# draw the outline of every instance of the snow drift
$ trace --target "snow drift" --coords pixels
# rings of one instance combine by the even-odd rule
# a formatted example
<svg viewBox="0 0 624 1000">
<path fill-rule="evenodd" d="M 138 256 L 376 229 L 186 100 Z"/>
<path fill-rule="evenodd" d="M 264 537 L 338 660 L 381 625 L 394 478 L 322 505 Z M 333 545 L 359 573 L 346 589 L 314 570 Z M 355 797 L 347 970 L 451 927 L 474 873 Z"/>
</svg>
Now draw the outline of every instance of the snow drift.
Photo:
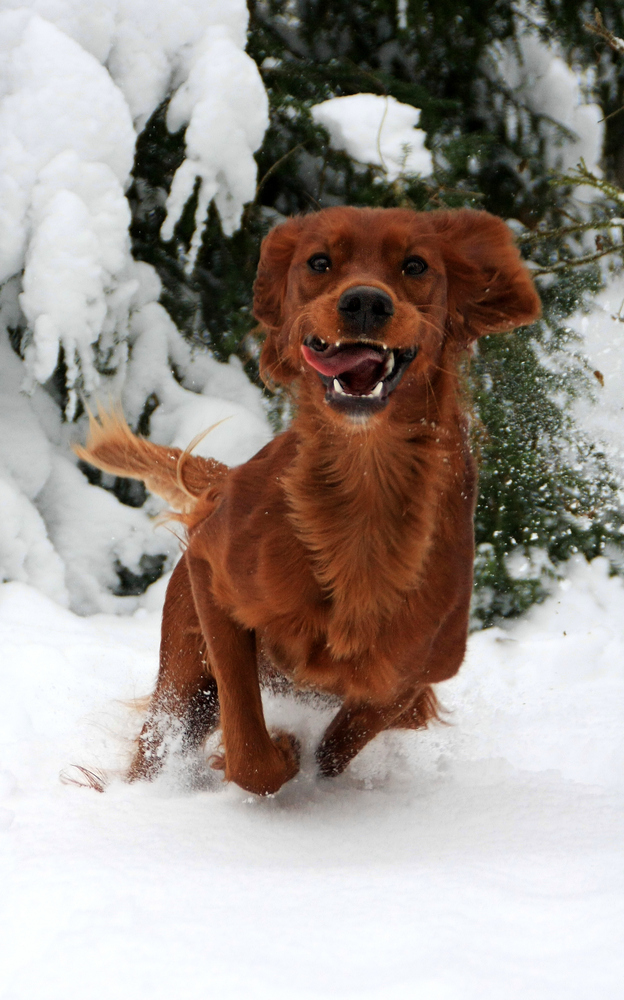
<svg viewBox="0 0 624 1000">
<path fill-rule="evenodd" d="M 6 584 L 0 592 L 0 934 L 0 995 L 11 1000 L 94 1000 L 218 996 L 220 1000 L 494 1000 L 617 999 L 621 994 L 624 806 L 622 714 L 624 710 L 624 588 L 600 559 L 589 565 L 580 559 L 549 601 L 512 628 L 487 630 L 471 636 L 467 661 L 457 677 L 438 688 L 450 725 L 377 737 L 339 779 L 317 779 L 312 752 L 330 715 L 327 709 L 275 697 L 265 700 L 268 720 L 296 732 L 305 747 L 302 772 L 275 797 L 263 800 L 221 783 L 212 771 L 191 774 L 172 765 L 155 785 L 124 785 L 117 777 L 126 765 L 142 718 L 127 702 L 150 691 L 156 671 L 159 613 L 142 609 L 132 617 L 77 617 L 22 583 Z M 74 764 L 105 770 L 114 779 L 105 794 L 58 782 L 60 770 L 80 779 Z"/>
</svg>

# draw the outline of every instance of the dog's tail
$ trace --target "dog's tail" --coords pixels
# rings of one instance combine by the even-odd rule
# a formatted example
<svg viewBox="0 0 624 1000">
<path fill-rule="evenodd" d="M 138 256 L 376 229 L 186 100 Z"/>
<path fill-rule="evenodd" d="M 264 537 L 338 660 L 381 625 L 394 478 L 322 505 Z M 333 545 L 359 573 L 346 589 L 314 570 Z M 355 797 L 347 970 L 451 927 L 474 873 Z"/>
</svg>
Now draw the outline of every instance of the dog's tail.
<svg viewBox="0 0 624 1000">
<path fill-rule="evenodd" d="M 189 513 L 195 506 L 199 497 L 228 474 L 228 467 L 214 460 L 190 454 L 191 450 L 203 436 L 194 440 L 185 451 L 177 448 L 161 446 L 134 435 L 119 409 L 108 412 L 98 407 L 97 418 L 89 412 L 89 436 L 85 447 L 76 444 L 73 449 L 80 459 L 113 475 L 142 480 L 150 491 L 164 498 L 174 510 L 183 513 Z"/>
</svg>

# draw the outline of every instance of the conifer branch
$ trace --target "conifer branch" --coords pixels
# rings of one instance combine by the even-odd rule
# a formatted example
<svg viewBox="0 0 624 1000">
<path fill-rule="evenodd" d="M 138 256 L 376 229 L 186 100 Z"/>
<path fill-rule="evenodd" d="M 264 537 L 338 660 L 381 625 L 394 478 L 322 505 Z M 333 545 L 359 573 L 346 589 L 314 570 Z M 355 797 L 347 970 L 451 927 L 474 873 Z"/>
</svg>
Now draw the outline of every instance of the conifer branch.
<svg viewBox="0 0 624 1000">
<path fill-rule="evenodd" d="M 608 220 L 593 221 L 546 230 L 535 230 L 517 237 L 519 243 L 537 243 L 544 240 L 561 238 L 579 233 L 595 230 L 601 230 L 608 229 L 624 225 L 624 219 L 606 219 Z"/>
<path fill-rule="evenodd" d="M 624 55 L 624 40 L 616 36 L 608 29 L 604 23 L 600 10 L 595 7 L 594 14 L 594 22 L 584 22 L 584 26 L 586 30 L 602 38 L 609 46 L 614 51 L 620 55 Z"/>
<path fill-rule="evenodd" d="M 582 158 L 576 168 L 569 173 L 561 176 L 558 180 L 559 183 L 567 183 L 575 186 L 579 186 L 585 184 L 595 188 L 607 197 L 624 205 L 624 190 L 617 185 L 610 182 L 604 178 L 599 178 L 591 171 L 587 167 Z"/>
<path fill-rule="evenodd" d="M 300 143 L 287 151 L 287 152 L 271 165 L 257 184 L 254 201 L 257 199 L 260 192 L 266 182 L 279 168 L 289 157 L 304 146 L 304 143 Z"/>
<path fill-rule="evenodd" d="M 550 266 L 538 269 L 531 269 L 531 275 L 536 276 L 565 270 L 572 267 L 577 267 L 592 263 L 601 258 L 609 254 L 616 253 L 624 251 L 624 243 L 616 245 L 610 246 L 594 253 L 580 257 L 566 259 Z"/>
</svg>

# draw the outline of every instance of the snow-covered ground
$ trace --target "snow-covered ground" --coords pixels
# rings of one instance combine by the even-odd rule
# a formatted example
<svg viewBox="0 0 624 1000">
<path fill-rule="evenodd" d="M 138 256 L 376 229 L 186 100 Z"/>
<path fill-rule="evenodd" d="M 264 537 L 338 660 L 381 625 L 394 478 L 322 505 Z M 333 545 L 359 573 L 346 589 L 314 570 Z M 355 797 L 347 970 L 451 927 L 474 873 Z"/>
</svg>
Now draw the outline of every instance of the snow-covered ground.
<svg viewBox="0 0 624 1000">
<path fill-rule="evenodd" d="M 624 586 L 599 559 L 590 566 L 580 559 L 548 602 L 505 631 L 493 629 L 472 635 L 468 658 L 459 676 L 440 689 L 451 723 L 422 733 L 389 734 L 375 740 L 338 781 L 316 778 L 310 756 L 328 716 L 326 708 L 269 698 L 266 713 L 301 735 L 306 751 L 302 774 L 273 798 L 262 800 L 220 783 L 213 771 L 201 788 L 173 767 L 156 784 L 128 786 L 120 779 L 141 721 L 139 710 L 128 703 L 150 691 L 157 665 L 159 583 L 151 596 L 153 610 L 141 609 L 132 617 L 78 617 L 22 583 L 0 587 L 0 768 L 0 963 L 2 1000 L 170 1000 L 174 997 L 255 1000 L 485 1000 L 489 998 L 612 1000 L 623 997 L 624 865 L 624 737 Z M 59 781 L 59 774 L 77 764 L 105 771 L 112 780 L 105 794 Z"/>
</svg>

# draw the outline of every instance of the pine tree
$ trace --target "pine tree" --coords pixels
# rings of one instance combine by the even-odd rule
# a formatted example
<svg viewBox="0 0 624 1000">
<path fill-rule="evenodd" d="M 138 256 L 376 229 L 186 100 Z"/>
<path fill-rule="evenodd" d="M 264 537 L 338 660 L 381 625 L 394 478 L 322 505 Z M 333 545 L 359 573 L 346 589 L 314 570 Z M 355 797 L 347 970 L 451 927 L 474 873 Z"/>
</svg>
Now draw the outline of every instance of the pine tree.
<svg viewBox="0 0 624 1000">
<path fill-rule="evenodd" d="M 483 340 L 466 381 L 474 402 L 475 443 L 481 458 L 481 491 L 476 520 L 477 570 L 476 620 L 486 624 L 519 612 L 543 596 L 548 575 L 573 552 L 592 557 L 620 543 L 623 518 L 618 502 L 618 485 L 603 454 L 574 427 L 570 405 L 579 394 L 591 392 L 591 376 L 565 319 L 588 303 L 601 285 L 600 256 L 615 253 L 610 219 L 623 213 L 611 188 L 590 209 L 574 201 L 575 187 L 584 176 L 555 177 L 546 159 L 548 141 L 570 139 L 569 131 L 532 109 L 487 67 L 494 46 L 517 46 L 529 20 L 536 35 L 559 45 L 576 66 L 594 66 L 595 82 L 607 119 L 606 163 L 613 180 L 622 182 L 624 167 L 624 114 L 617 115 L 624 96 L 624 63 L 608 45 L 597 46 L 584 25 L 594 17 L 591 5 L 552 0 L 526 6 L 522 14 L 508 1 L 465 3 L 424 0 L 360 0 L 330 4 L 324 0 L 252 0 L 248 50 L 261 70 L 270 99 L 271 123 L 258 159 L 260 179 L 255 201 L 247 207 L 240 231 L 225 239 L 215 210 L 210 210 L 196 267 L 190 276 L 183 267 L 192 232 L 195 205 L 190 202 L 168 245 L 158 238 L 163 216 L 161 189 L 167 188 L 184 151 L 184 134 L 169 135 L 162 106 L 140 136 L 132 191 L 134 254 L 156 266 L 164 283 L 163 303 L 188 338 L 206 345 L 222 360 L 237 352 L 255 380 L 258 348 L 251 310 L 251 288 L 262 236 L 283 216 L 333 204 L 409 206 L 419 210 L 464 206 L 481 208 L 516 221 L 521 250 L 535 268 L 544 306 L 543 319 L 529 329 Z M 422 109 L 421 121 L 437 163 L 433 178 L 404 177 L 390 184 L 380 169 L 363 167 L 330 147 L 327 134 L 312 119 L 309 107 L 328 98 L 362 92 L 387 95 Z M 605 27 L 616 34 L 624 32 L 624 12 L 618 2 L 601 6 Z M 587 244 L 601 231 L 597 248 Z M 273 407 L 279 424 L 280 396 Z"/>
</svg>

